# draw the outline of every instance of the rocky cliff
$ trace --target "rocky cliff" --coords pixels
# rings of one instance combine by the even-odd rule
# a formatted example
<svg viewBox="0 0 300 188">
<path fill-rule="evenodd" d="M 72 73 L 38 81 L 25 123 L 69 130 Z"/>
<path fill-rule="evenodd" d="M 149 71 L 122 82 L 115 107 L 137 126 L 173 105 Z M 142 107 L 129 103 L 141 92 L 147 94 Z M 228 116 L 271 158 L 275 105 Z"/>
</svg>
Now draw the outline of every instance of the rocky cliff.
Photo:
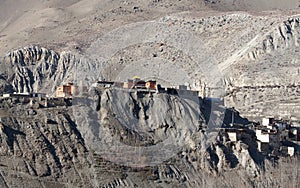
<svg viewBox="0 0 300 188">
<path fill-rule="evenodd" d="M 109 89 L 98 89 L 92 88 L 87 96 L 79 95 L 74 97 L 72 101 L 64 100 L 52 101 L 54 105 L 45 105 L 46 101 L 39 99 L 13 98 L 1 99 L 0 108 L 1 127 L 0 132 L 1 143 L 0 176 L 1 187 L 91 187 L 179 187 L 243 187 L 298 186 L 298 158 L 285 159 L 265 156 L 258 152 L 254 135 L 246 137 L 235 143 L 229 141 L 227 135 L 213 129 L 205 132 L 201 127 L 217 128 L 228 116 L 222 115 L 226 108 L 234 106 L 244 116 L 257 120 L 266 115 L 275 115 L 283 117 L 299 116 L 299 15 L 289 16 L 278 13 L 254 15 L 240 12 L 224 13 L 217 12 L 201 13 L 185 12 L 178 14 L 173 14 L 150 21 L 144 21 L 119 27 L 94 40 L 92 44 L 84 53 L 72 52 L 58 52 L 38 46 L 30 46 L 9 52 L 0 61 L 0 94 L 10 92 L 44 92 L 53 97 L 56 86 L 68 82 L 73 82 L 82 87 L 89 86 L 101 77 L 123 81 L 136 75 L 146 79 L 155 79 L 166 85 L 186 84 L 197 89 L 203 84 L 209 97 L 224 97 L 226 106 L 219 104 L 215 105 L 180 95 L 148 93 Z M 122 16 L 129 13 L 122 9 L 110 10 L 112 15 Z M 212 91 L 217 88 L 221 90 L 216 96 Z"/>
<path fill-rule="evenodd" d="M 73 54 L 69 52 L 64 52 L 58 53 L 48 49 L 37 46 L 30 46 L 10 52 L 2 58 L 0 66 L 1 66 L 1 87 L 3 88 L 2 92 L 9 91 L 14 91 L 20 93 L 29 93 L 33 92 L 46 93 L 53 95 L 56 86 L 69 82 L 73 82 L 80 86 L 84 80 L 84 83 L 92 83 L 92 80 L 97 80 L 99 75 L 99 66 L 92 62 L 88 61 L 83 57 Z M 87 76 L 86 72 L 90 72 Z M 86 78 L 83 80 L 80 78 Z"/>
<path fill-rule="evenodd" d="M 299 14 L 287 15 L 280 13 L 269 14 L 265 13 L 253 14 L 241 12 L 235 12 L 223 14 L 218 12 L 211 12 L 205 16 L 200 13 L 192 13 L 188 12 L 166 16 L 156 20 L 127 25 L 113 30 L 95 41 L 87 51 L 91 58 L 99 59 L 103 62 L 104 76 L 114 80 L 121 80 L 138 75 L 144 78 L 156 78 L 162 82 L 169 81 L 164 85 L 176 85 L 188 83 L 199 89 L 199 81 L 207 86 L 206 95 L 213 97 L 225 97 L 226 105 L 230 107 L 235 106 L 245 116 L 257 122 L 262 116 L 271 115 L 286 118 L 293 116 L 299 118 L 299 99 L 294 97 L 299 95 Z"/>
<path fill-rule="evenodd" d="M 298 16 L 287 19 L 278 25 L 271 23 L 273 29 L 262 36 L 257 35 L 258 38 L 262 37 L 262 42 L 255 43 L 247 49 L 249 53 L 244 54 L 234 66 L 235 72 L 229 75 L 228 88 L 228 94 L 226 98 L 228 106 L 236 106 L 242 114 L 254 120 L 258 120 L 263 116 L 270 115 L 274 115 L 278 117 L 287 118 L 294 117 L 299 119 L 299 91 L 300 87 L 299 80 L 299 57 L 297 54 L 299 50 L 299 35 L 300 29 Z"/>
<path fill-rule="evenodd" d="M 65 108 L 40 108 L 39 101 L 31 101 L 19 99 L 10 99 L 6 100 L 1 100 L 1 137 L 1 187 L 39 187 L 48 186 L 52 187 L 63 186 L 70 184 L 76 184 L 77 186 L 90 185 L 91 183 L 87 181 L 82 181 L 86 175 L 85 172 L 89 165 L 88 158 L 88 152 L 84 140 L 81 136 L 67 109 Z"/>
<path fill-rule="evenodd" d="M 197 101 L 175 95 L 140 93 L 111 89 L 94 89 L 90 91 L 89 97 L 72 98 L 72 105 L 63 99 L 56 101 L 56 107 L 45 107 L 43 99 L 30 100 L 23 98 L 1 99 L 1 163 L 0 167 L 1 173 L 0 183 L 4 187 L 20 187 L 24 186 L 32 187 L 36 186 L 55 187 L 119 187 L 126 186 L 151 187 L 160 186 L 164 187 L 177 186 L 197 187 L 201 186 L 212 187 L 249 186 L 263 187 L 285 183 L 293 186 L 297 181 L 295 173 L 299 170 L 292 166 L 293 162 L 287 162 L 282 159 L 274 160 L 277 164 L 261 155 L 257 150 L 255 138 L 251 136 L 247 137 L 236 143 L 230 142 L 227 136 L 217 131 L 204 131 L 198 127 L 198 120 L 206 121 L 200 109 L 194 108 Z M 277 169 L 285 170 L 281 179 L 277 179 L 277 173 L 271 174 Z M 287 176 L 291 177 L 292 181 L 287 181 Z M 202 108 L 206 108 L 205 104 Z"/>
</svg>

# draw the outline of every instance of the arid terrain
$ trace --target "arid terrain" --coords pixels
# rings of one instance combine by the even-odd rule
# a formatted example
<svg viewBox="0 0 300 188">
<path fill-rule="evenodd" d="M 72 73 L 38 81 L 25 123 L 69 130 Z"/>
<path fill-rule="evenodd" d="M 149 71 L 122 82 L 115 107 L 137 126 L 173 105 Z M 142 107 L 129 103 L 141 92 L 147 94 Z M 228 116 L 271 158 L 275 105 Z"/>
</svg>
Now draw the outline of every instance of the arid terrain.
<svg viewBox="0 0 300 188">
<path fill-rule="evenodd" d="M 238 141 L 232 141 L 221 127 L 229 125 L 233 121 L 244 126 L 255 125 L 265 116 L 272 116 L 278 119 L 283 119 L 298 125 L 300 121 L 300 0 L 283 1 L 279 0 L 146 0 L 69 0 L 65 1 L 51 0 L 0 0 L 0 94 L 17 93 L 46 93 L 46 98 L 0 97 L 0 187 L 227 187 L 300 187 L 299 158 L 283 156 L 272 153 L 266 154 L 259 150 L 255 133 L 251 130 Z M 111 88 L 95 87 L 95 83 L 100 80 L 123 82 L 136 76 L 148 80 L 155 80 L 163 87 L 171 88 L 182 84 L 193 90 L 201 91 L 201 98 L 189 95 L 189 92 L 176 93 L 146 93 L 120 89 L 115 85 Z M 56 98 L 56 87 L 69 82 L 77 85 L 77 93 L 71 98 Z M 232 116 L 232 106 L 236 114 Z"/>
</svg>

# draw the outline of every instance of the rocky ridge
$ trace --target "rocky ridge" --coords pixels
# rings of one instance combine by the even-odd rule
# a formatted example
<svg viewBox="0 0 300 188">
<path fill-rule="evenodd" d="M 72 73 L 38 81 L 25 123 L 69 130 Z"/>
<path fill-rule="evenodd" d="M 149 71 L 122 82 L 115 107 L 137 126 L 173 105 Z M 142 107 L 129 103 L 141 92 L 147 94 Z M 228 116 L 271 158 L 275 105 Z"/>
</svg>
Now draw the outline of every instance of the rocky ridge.
<svg viewBox="0 0 300 188">
<path fill-rule="evenodd" d="M 112 89 L 98 90 L 91 90 L 89 97 L 73 98 L 72 107 L 62 101 L 58 107 L 44 107 L 39 99 L 32 101 L 20 99 L 1 99 L 1 110 L 6 110 L 7 114 L 1 113 L 1 176 L 0 183 L 5 187 L 18 187 L 26 182 L 31 188 L 33 184 L 44 186 L 108 187 L 131 186 L 182 186 L 193 187 L 197 186 L 218 187 L 226 187 L 235 185 L 263 187 L 285 183 L 289 185 L 295 185 L 296 177 L 291 174 L 297 170 L 293 166 L 293 160 L 288 162 L 283 159 L 275 160 L 277 164 L 259 153 L 253 136 L 246 137 L 235 143 L 229 141 L 228 137 L 220 132 L 204 132 L 196 127 L 184 131 L 186 126 L 181 124 L 181 118 L 189 118 L 185 114 L 189 113 L 194 109 L 184 106 L 193 102 L 176 96 L 162 94 L 136 94 Z M 287 174 L 280 179 L 275 178 L 276 173 L 272 174 L 277 168 L 284 169 Z M 120 112 L 121 110 L 132 123 L 130 127 L 123 122 L 124 118 Z M 174 137 L 173 142 L 166 142 L 170 137 Z M 291 176 L 291 181 L 287 182 L 286 176 Z M 118 99 L 123 99 L 121 103 L 114 103 Z M 160 109 L 167 113 L 161 114 Z M 177 147 L 175 151 L 173 144 Z M 150 161 L 154 159 L 155 163 Z M 207 108 L 204 104 L 203 108 Z M 180 145 L 175 141 L 179 141 Z"/>
<path fill-rule="evenodd" d="M 83 73 L 86 83 L 91 83 L 87 80 L 97 78 L 99 69 L 96 64 L 88 61 L 83 58 L 81 59 L 74 54 L 67 52 L 58 53 L 42 47 L 36 46 L 31 46 L 10 52 L 3 58 L 0 65 L 1 67 L 1 81 L 7 86 L 3 86 L 9 91 L 13 91 L 21 93 L 43 92 L 52 95 L 55 91 L 55 87 L 64 83 L 73 82 L 79 85 L 82 84 L 81 75 Z M 89 75 L 86 75 L 85 72 L 89 72 Z"/>
<path fill-rule="evenodd" d="M 144 186 L 191 186 L 221 187 L 236 186 L 236 181 L 242 186 L 253 186 L 262 187 L 282 185 L 292 186 L 297 184 L 297 176 L 299 170 L 295 169 L 298 159 L 285 159 L 273 160 L 260 155 L 255 144 L 255 138 L 247 138 L 235 144 L 231 143 L 226 136 L 213 133 L 216 139 L 207 146 L 204 141 L 211 137 L 196 128 L 185 130 L 180 121 L 190 109 L 184 107 L 184 101 L 177 97 L 165 95 L 140 95 L 106 90 L 92 95 L 86 98 L 75 98 L 71 107 L 65 104 L 57 108 L 45 108 L 40 104 L 32 105 L 23 101 L 1 101 L 1 155 L 1 175 L 0 182 L 3 187 L 17 187 L 28 181 L 28 186 L 35 184 L 43 186 L 88 186 L 93 187 Z M 299 75 L 298 64 L 299 20 L 296 15 L 290 18 L 255 16 L 243 13 L 235 13 L 223 16 L 214 16 L 196 19 L 192 19 L 184 14 L 168 16 L 145 24 L 151 34 L 155 28 L 159 31 L 169 28 L 170 34 L 181 28 L 200 38 L 202 51 L 184 48 L 177 44 L 187 38 L 175 39 L 158 36 L 155 40 L 140 40 L 138 35 L 133 37 L 137 40 L 128 45 L 117 39 L 106 41 L 110 36 L 101 38 L 91 47 L 91 58 L 69 52 L 56 52 L 42 47 L 32 46 L 10 52 L 0 62 L 0 75 L 1 93 L 12 92 L 45 92 L 53 95 L 56 85 L 70 81 L 82 86 L 89 85 L 102 76 L 110 78 L 125 79 L 137 73 L 131 69 L 140 63 L 160 62 L 158 58 L 165 61 L 158 69 L 168 65 L 173 67 L 157 75 L 165 81 L 173 82 L 168 75 L 169 70 L 184 70 L 174 80 L 175 85 L 182 83 L 182 74 L 192 85 L 194 81 L 211 78 L 201 74 L 217 64 L 224 73 L 221 79 L 227 90 L 225 98 L 228 106 L 234 106 L 245 115 L 254 119 L 262 115 L 276 114 L 288 117 L 299 114 L 298 104 L 299 86 L 297 79 Z M 110 140 L 112 145 L 118 141 L 126 146 L 145 148 L 158 145 L 170 135 L 182 141 L 182 129 L 190 138 L 167 160 L 149 167 L 149 160 L 140 157 L 138 161 L 147 165 L 137 166 L 132 159 L 125 165 L 108 158 L 94 143 L 102 139 Z M 208 61 L 203 61 L 216 50 L 222 52 L 215 55 L 212 66 L 206 66 Z M 125 32 L 136 31 L 134 25 Z M 116 29 L 111 35 L 125 31 Z M 124 119 L 135 123 L 126 125 Z M 157 101 L 161 101 L 166 106 L 159 106 Z M 204 67 L 201 73 L 197 66 Z M 131 42 L 130 35 L 125 42 Z M 271 33 L 267 23 L 273 28 Z M 277 109 L 279 102 L 283 107 Z M 148 36 L 145 29 L 143 36 Z M 198 121 L 194 116 L 191 121 Z M 281 170 L 280 177 L 276 171 Z M 249 29 L 245 29 L 249 25 L 253 25 Z M 99 53 L 101 58 L 96 59 Z M 210 39 L 215 38 L 215 43 Z M 117 41 L 119 46 L 114 46 Z"/>
</svg>

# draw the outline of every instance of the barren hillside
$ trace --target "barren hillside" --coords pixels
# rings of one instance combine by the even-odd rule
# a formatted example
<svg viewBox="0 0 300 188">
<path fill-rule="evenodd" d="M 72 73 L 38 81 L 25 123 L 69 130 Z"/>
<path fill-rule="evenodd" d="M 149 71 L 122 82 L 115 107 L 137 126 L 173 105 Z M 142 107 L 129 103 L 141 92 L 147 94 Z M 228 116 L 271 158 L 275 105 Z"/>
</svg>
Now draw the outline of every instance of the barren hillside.
<svg viewBox="0 0 300 188">
<path fill-rule="evenodd" d="M 214 9 L 218 10 L 227 11 L 231 11 L 235 10 L 242 11 L 260 11 L 281 10 L 291 10 L 299 8 L 300 3 L 299 0 L 291 0 L 287 1 L 275 0 L 269 1 L 271 0 L 253 0 L 249 1 L 245 0 L 205 0 L 205 3 Z"/>
<path fill-rule="evenodd" d="M 79 84 L 88 86 L 100 79 L 117 80 L 122 81 L 137 75 L 145 79 L 152 78 L 159 79 L 162 85 L 171 85 L 188 84 L 196 90 L 204 84 L 208 87 L 206 95 L 213 97 L 225 97 L 227 107 L 234 106 L 246 116 L 254 120 L 260 119 L 262 115 L 273 115 L 286 118 L 292 116 L 299 117 L 298 101 L 299 87 L 299 59 L 298 55 L 299 47 L 299 18 L 298 14 L 286 15 L 280 12 L 264 15 L 251 14 L 242 12 L 223 13 L 217 12 L 208 12 L 204 14 L 200 12 L 186 12 L 172 14 L 149 21 L 144 21 L 125 25 L 112 30 L 94 40 L 89 47 L 79 52 L 80 45 L 67 51 L 58 52 L 45 48 L 30 46 L 9 52 L 2 60 L 1 66 L 2 76 L 7 80 L 2 80 L 3 88 L 20 92 L 40 91 L 54 94 L 55 86 L 67 81 L 75 82 Z"/>
<path fill-rule="evenodd" d="M 11 93 L 46 93 L 48 98 L 0 98 L 0 187 L 157 187 L 267 187 L 274 186 L 299 187 L 299 158 L 279 157 L 273 154 L 265 155 L 259 151 L 254 132 L 248 129 L 251 121 L 260 121 L 262 117 L 269 116 L 300 121 L 300 16 L 299 1 L 235 0 L 118 0 L 71 0 L 65 1 L 47 0 L 0 0 L 0 94 Z M 185 85 L 194 90 L 201 90 L 205 98 L 192 97 L 183 93 L 160 93 L 95 87 L 95 82 L 102 80 L 122 82 L 137 75 L 145 80 L 155 80 L 163 87 Z M 220 127 L 232 123 L 232 106 L 237 110 L 235 121 L 245 126 L 248 135 L 233 143 Z M 55 98 L 56 86 L 72 81 L 79 89 L 72 99 Z"/>
</svg>

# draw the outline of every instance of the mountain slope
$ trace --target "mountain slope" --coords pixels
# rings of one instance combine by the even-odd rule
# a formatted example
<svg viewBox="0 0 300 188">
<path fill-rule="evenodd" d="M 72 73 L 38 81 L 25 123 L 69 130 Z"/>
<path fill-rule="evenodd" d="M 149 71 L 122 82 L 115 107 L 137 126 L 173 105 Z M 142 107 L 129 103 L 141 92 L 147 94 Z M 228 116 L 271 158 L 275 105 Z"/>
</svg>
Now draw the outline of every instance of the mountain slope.
<svg viewBox="0 0 300 188">
<path fill-rule="evenodd" d="M 214 9 L 218 10 L 227 11 L 260 11 L 281 10 L 291 10 L 299 8 L 300 3 L 299 0 L 291 0 L 286 2 L 279 0 L 271 0 L 273 1 L 265 0 L 254 0 L 250 1 L 244 0 L 205 0 L 205 3 Z"/>
<path fill-rule="evenodd" d="M 47 49 L 33 46 L 13 51 L 7 54 L 1 62 L 2 88 L 22 92 L 38 91 L 53 94 L 56 86 L 68 81 L 75 82 L 79 85 L 88 86 L 100 78 L 123 81 L 137 75 L 146 79 L 156 79 L 165 85 L 172 85 L 187 84 L 196 89 L 207 87 L 206 94 L 213 97 L 225 97 L 227 106 L 235 106 L 246 116 L 255 120 L 259 120 L 260 116 L 273 115 L 284 117 L 297 116 L 299 109 L 297 109 L 298 99 L 292 96 L 297 96 L 299 92 L 299 57 L 297 53 L 299 49 L 299 15 L 287 16 L 280 13 L 265 15 L 253 15 L 241 12 L 225 13 L 209 12 L 205 15 L 198 12 L 186 12 L 179 14 L 173 14 L 156 20 L 134 23 L 113 30 L 94 41 L 86 51 L 55 52 Z M 268 108 L 269 102 L 274 101 L 272 107 Z M 278 111 L 271 112 L 276 107 Z"/>
<path fill-rule="evenodd" d="M 199 115 L 199 112 L 193 112 L 193 101 L 176 95 L 160 94 L 145 94 L 112 89 L 98 89 L 91 90 L 89 97 L 73 98 L 72 103 L 64 99 L 49 99 L 47 108 L 43 99 L 36 99 L 32 101 L 24 99 L 1 99 L 0 113 L 1 117 L 0 128 L 0 172 L 1 176 L 0 182 L 3 187 L 38 187 L 43 186 L 52 187 L 118 187 L 126 186 L 149 187 L 163 186 L 167 187 L 176 186 L 197 187 L 201 186 L 212 187 L 227 187 L 237 185 L 249 187 L 267 187 L 271 185 L 285 185 L 290 186 L 297 185 L 297 175 L 300 171 L 295 164 L 299 162 L 297 158 L 286 160 L 282 158 L 273 160 L 262 155 L 257 150 L 255 138 L 250 135 L 235 143 L 230 141 L 227 135 L 217 131 L 205 132 L 196 127 L 197 118 L 188 118 L 191 114 Z M 278 179 L 278 168 L 283 172 Z M 133 123 L 127 124 L 126 117 Z M 114 101 L 122 99 L 121 104 Z M 124 115 L 119 113 L 124 111 Z"/>
</svg>

